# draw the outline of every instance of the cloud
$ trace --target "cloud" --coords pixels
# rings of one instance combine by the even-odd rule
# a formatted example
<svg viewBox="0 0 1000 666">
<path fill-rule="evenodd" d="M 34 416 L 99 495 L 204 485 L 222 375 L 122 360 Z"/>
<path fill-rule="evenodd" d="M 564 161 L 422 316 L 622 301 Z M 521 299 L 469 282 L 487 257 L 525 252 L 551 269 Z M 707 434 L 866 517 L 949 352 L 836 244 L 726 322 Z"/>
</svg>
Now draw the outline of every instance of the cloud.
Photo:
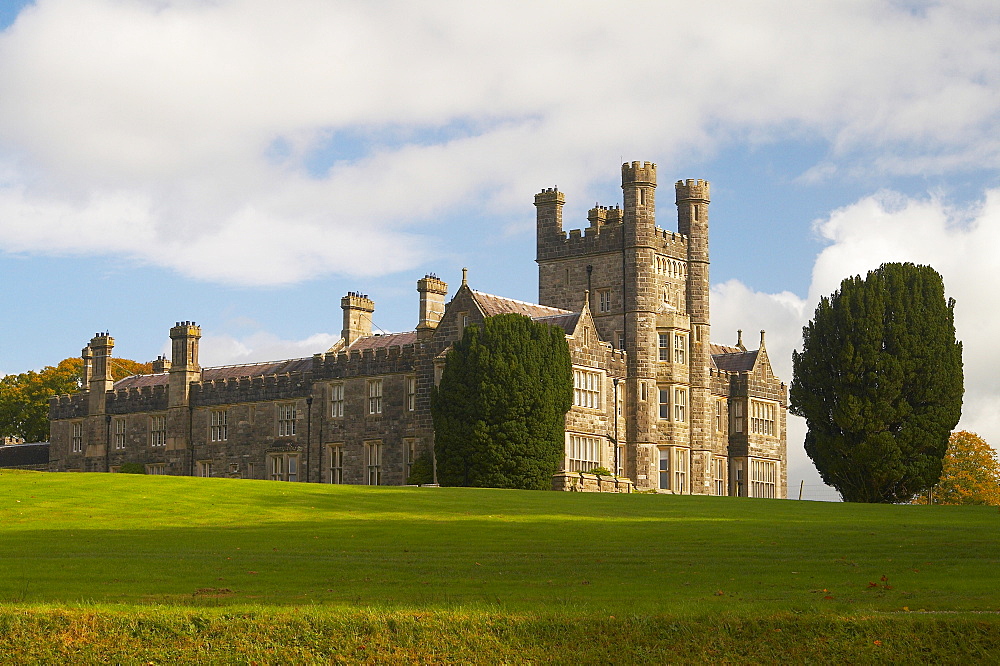
<svg viewBox="0 0 1000 666">
<path fill-rule="evenodd" d="M 952 206 L 941 196 L 913 198 L 892 192 L 880 192 L 837 210 L 814 224 L 816 231 L 829 244 L 816 258 L 807 300 L 788 293 L 770 294 L 757 292 L 734 280 L 712 287 L 713 340 L 733 343 L 732 330 L 741 325 L 746 330 L 761 328 L 768 331 L 766 343 L 772 365 L 779 376 L 791 381 L 791 351 L 801 346 L 801 327 L 808 322 L 820 297 L 838 289 L 842 280 L 853 275 L 864 275 L 886 262 L 910 262 L 930 265 L 944 276 L 946 296 L 956 300 L 955 317 L 956 333 L 963 346 L 966 391 L 962 418 L 957 428 L 977 432 L 995 447 L 1000 447 L 1000 380 L 995 369 L 1000 366 L 1000 349 L 994 340 L 1000 327 L 1000 292 L 995 287 L 1000 281 L 1000 264 L 995 256 L 1000 243 L 1000 190 L 987 190 L 976 204 L 962 208 Z M 801 447 L 805 431 L 803 420 L 789 417 L 789 482 L 793 485 L 794 478 L 806 478 L 810 484 L 810 464 Z M 744 337 L 749 347 L 755 340 Z"/>
<path fill-rule="evenodd" d="M 340 339 L 339 334 L 318 333 L 301 340 L 285 340 L 267 332 L 259 331 L 244 337 L 237 337 L 207 333 L 202 339 L 200 346 L 200 364 L 205 367 L 259 362 L 277 359 L 306 358 L 318 353 L 324 352 Z M 165 353 L 169 354 L 169 349 L 165 347 Z"/>
<path fill-rule="evenodd" d="M 1000 166 L 998 91 L 1000 87 L 1000 20 L 990 2 L 949 3 L 914 11 L 892 4 L 756 2 L 577 3 L 569 13 L 562 3 L 368 3 L 160 0 L 37 0 L 0 38 L 0 246 L 28 253 L 117 253 L 206 280 L 242 284 L 290 283 L 325 273 L 372 275 L 410 268 L 434 255 L 442 225 L 462 224 L 470 207 L 503 215 L 522 208 L 526 193 L 551 184 L 580 191 L 603 179 L 609 161 L 623 156 L 681 163 L 743 135 L 764 142 L 797 134 L 830 143 L 828 162 L 811 177 L 869 168 L 899 174 Z M 357 248 L 379 248 L 379 261 L 363 261 Z"/>
</svg>

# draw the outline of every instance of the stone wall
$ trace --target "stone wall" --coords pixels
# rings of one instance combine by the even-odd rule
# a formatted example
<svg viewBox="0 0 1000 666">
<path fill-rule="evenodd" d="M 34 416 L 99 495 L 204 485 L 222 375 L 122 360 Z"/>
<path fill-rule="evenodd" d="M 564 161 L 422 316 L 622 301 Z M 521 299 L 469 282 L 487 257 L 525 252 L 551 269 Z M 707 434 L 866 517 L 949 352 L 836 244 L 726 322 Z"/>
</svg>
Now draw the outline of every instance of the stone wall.
<svg viewBox="0 0 1000 666">
<path fill-rule="evenodd" d="M 557 491 L 631 493 L 635 488 L 633 482 L 626 478 L 608 477 L 582 472 L 570 472 L 562 471 L 553 476 L 552 489 Z"/>
</svg>

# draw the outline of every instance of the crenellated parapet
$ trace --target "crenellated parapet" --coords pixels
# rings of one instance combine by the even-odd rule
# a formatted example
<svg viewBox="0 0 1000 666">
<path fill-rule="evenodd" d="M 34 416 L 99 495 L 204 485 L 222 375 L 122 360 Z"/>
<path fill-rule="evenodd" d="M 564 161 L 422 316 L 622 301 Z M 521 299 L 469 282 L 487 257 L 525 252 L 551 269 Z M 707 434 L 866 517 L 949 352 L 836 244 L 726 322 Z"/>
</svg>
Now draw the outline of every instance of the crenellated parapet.
<svg viewBox="0 0 1000 666">
<path fill-rule="evenodd" d="M 360 376 L 368 376 L 412 372 L 417 364 L 420 344 L 411 344 L 390 346 L 372 349 L 354 350 L 314 355 L 312 375 L 315 380 L 337 379 Z"/>
<path fill-rule="evenodd" d="M 621 251 L 623 227 L 620 216 L 614 223 L 606 220 L 601 223 L 600 218 L 592 219 L 591 226 L 585 229 L 575 229 L 548 237 L 537 249 L 537 260 L 548 260 Z M 678 232 L 655 227 L 651 236 L 651 244 L 654 249 L 675 258 L 682 260 L 687 259 L 688 237 Z"/>
<path fill-rule="evenodd" d="M 632 161 L 631 163 L 622 163 L 622 181 L 623 185 L 633 185 L 631 184 L 656 187 L 656 164 L 651 162 L 641 161 Z"/>
<path fill-rule="evenodd" d="M 79 418 L 87 415 L 88 397 L 88 392 L 79 392 L 81 393 L 59 395 L 49 398 L 49 417 L 50 421 L 54 420 Z"/>
<path fill-rule="evenodd" d="M 145 386 L 133 388 L 123 388 L 108 392 L 106 398 L 106 412 L 110 414 L 121 414 L 151 411 L 162 411 L 168 409 L 168 387 L 164 383 L 159 385 Z"/>
<path fill-rule="evenodd" d="M 288 372 L 286 373 L 248 377 L 233 377 L 192 383 L 190 392 L 192 406 L 200 406 L 293 399 L 311 396 L 314 376 L 311 372 Z"/>
</svg>

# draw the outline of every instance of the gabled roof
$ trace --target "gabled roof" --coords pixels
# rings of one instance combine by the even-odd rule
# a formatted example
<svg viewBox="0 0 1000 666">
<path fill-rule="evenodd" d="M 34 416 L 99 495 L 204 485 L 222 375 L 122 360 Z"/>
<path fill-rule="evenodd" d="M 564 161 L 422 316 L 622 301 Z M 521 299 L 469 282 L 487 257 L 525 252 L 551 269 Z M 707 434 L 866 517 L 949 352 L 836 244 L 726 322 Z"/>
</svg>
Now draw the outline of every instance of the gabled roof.
<svg viewBox="0 0 1000 666">
<path fill-rule="evenodd" d="M 570 313 L 568 314 L 561 314 L 538 317 L 532 317 L 533 320 L 562 328 L 567 335 L 572 335 L 575 331 L 582 313 Z"/>
<path fill-rule="evenodd" d="M 713 353 L 712 359 L 716 367 L 721 370 L 732 372 L 749 372 L 753 370 L 756 364 L 759 350 L 749 351 L 742 351 L 737 349 L 735 352 L 717 354 Z"/>
<path fill-rule="evenodd" d="M 501 314 L 513 313 L 525 315 L 534 318 L 539 318 L 560 315 L 575 314 L 570 311 L 521 301 L 470 290 L 485 316 L 493 316 Z"/>
<path fill-rule="evenodd" d="M 742 348 L 714 343 L 710 343 L 710 351 L 711 355 L 740 353 L 747 351 Z"/>
<path fill-rule="evenodd" d="M 360 338 L 344 350 L 349 351 L 359 350 L 375 349 L 412 344 L 417 341 L 417 334 L 414 330 L 409 332 L 380 334 Z"/>
</svg>

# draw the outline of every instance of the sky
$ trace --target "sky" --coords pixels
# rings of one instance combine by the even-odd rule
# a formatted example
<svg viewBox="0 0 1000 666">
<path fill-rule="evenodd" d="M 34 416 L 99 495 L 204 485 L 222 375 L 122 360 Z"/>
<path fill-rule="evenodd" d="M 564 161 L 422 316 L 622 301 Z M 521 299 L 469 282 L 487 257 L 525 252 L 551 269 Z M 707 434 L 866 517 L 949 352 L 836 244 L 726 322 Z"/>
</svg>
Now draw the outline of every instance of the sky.
<svg viewBox="0 0 1000 666">
<path fill-rule="evenodd" d="M 1000 289 L 1000 15 L 993 0 L 906 1 L 557 2 L 331 2 L 327 0 L 1 0 L 0 7 L 0 300 L 7 323 L 0 333 L 0 373 L 24 372 L 76 355 L 97 331 L 110 331 L 119 356 L 146 361 L 168 351 L 168 328 L 181 319 L 201 324 L 203 366 L 305 356 L 327 349 L 340 335 L 340 298 L 349 291 L 365 292 L 376 302 L 375 325 L 385 331 L 413 330 L 417 314 L 416 280 L 431 271 L 457 289 L 464 266 L 475 289 L 528 301 L 537 301 L 533 194 L 554 185 L 566 194 L 565 228 L 584 228 L 589 207 L 621 203 L 620 163 L 642 159 L 658 163 L 660 227 L 676 229 L 671 182 L 700 177 L 711 181 L 712 340 L 732 345 L 740 328 L 749 343 L 763 328 L 775 372 L 791 381 L 791 354 L 820 297 L 836 290 L 842 280 L 895 260 L 931 264 L 943 275 L 965 351 L 966 395 L 961 426 L 1000 444 Z M 820 480 L 802 448 L 804 422 L 789 417 L 789 495 L 818 499 L 837 497 Z"/>
</svg>

